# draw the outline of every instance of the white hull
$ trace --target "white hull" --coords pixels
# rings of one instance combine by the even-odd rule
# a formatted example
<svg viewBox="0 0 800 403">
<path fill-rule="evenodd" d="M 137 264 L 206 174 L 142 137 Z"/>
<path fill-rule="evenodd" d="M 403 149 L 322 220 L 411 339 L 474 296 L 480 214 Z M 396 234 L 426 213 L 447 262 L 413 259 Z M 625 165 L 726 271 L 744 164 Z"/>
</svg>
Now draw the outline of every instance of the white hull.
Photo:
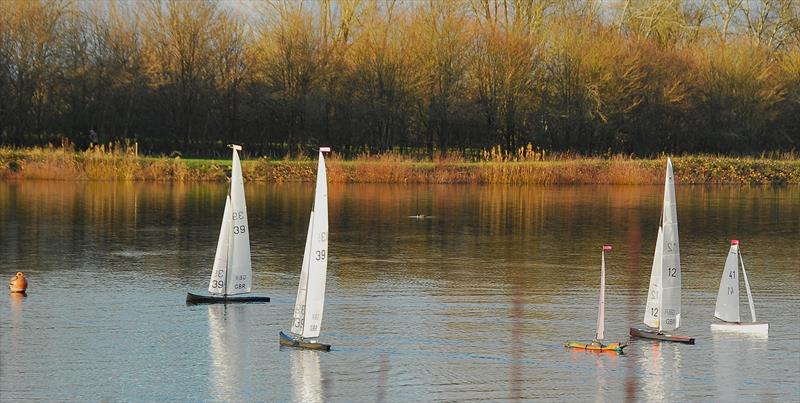
<svg viewBox="0 0 800 403">
<path fill-rule="evenodd" d="M 730 332 L 742 334 L 746 334 L 766 336 L 768 335 L 768 331 L 769 325 L 766 323 L 712 323 L 710 327 L 711 331 L 720 332 Z"/>
</svg>

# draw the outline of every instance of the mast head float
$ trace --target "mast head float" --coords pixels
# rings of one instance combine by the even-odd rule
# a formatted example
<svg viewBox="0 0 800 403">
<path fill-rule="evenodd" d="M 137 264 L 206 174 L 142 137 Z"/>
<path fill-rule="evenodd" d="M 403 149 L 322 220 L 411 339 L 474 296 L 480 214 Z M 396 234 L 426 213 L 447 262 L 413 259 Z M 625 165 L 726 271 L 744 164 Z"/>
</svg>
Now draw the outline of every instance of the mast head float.
<svg viewBox="0 0 800 403">
<path fill-rule="evenodd" d="M 319 152 L 331 152 L 331 147 L 320 147 Z"/>
<path fill-rule="evenodd" d="M 612 245 L 603 245 L 603 249 L 601 250 L 606 251 L 611 251 L 612 249 Z"/>
<path fill-rule="evenodd" d="M 240 151 L 242 150 L 242 146 L 240 145 L 233 144 L 229 144 L 228 147 L 233 149 L 234 150 Z"/>
<path fill-rule="evenodd" d="M 731 241 L 731 245 L 739 245 L 739 240 L 734 240 L 736 239 L 732 240 Z"/>
</svg>

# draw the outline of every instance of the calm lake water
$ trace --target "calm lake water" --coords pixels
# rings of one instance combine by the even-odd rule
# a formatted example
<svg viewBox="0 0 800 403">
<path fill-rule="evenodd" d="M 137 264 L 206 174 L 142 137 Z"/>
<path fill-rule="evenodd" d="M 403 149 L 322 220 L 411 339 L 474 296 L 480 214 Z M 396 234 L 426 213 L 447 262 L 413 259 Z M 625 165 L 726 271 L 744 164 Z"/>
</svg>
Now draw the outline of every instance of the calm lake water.
<svg viewBox="0 0 800 403">
<path fill-rule="evenodd" d="M 607 258 L 606 338 L 627 341 L 629 326 L 641 323 L 664 187 L 660 186 L 521 187 L 440 185 L 330 185 L 330 256 L 326 310 L 321 340 L 334 346 L 330 353 L 279 348 L 278 331 L 289 329 L 313 194 L 313 184 L 246 185 L 255 292 L 274 298 L 268 305 L 185 306 L 185 292 L 206 290 L 227 190 L 223 184 L 70 183 L 66 182 L 0 182 L 0 273 L 4 281 L 21 269 L 31 281 L 27 298 L 0 291 L 0 400 L 220 401 L 411 401 L 518 400 L 531 399 L 597 401 L 799 401 L 800 389 L 800 188 L 676 187 L 683 272 L 683 333 L 697 337 L 696 346 L 635 339 L 621 356 L 566 350 L 564 340 L 594 337 L 601 244 L 614 244 Z M 769 339 L 713 335 L 709 332 L 719 281 L 731 238 L 739 239 L 760 320 L 770 323 Z M 418 213 L 434 216 L 421 221 L 407 217 Z M 750 320 L 745 299 L 741 318 Z"/>
</svg>

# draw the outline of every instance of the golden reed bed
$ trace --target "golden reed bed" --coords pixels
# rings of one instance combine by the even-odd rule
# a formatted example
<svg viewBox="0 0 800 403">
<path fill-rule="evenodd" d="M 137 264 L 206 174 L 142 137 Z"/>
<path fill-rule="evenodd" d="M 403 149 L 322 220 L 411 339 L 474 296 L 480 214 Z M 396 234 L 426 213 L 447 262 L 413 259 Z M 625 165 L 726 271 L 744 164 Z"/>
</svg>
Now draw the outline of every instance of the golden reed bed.
<svg viewBox="0 0 800 403">
<path fill-rule="evenodd" d="M 499 184 L 658 184 L 663 182 L 664 158 L 641 159 L 619 156 L 604 158 L 573 156 L 550 156 L 546 158 L 538 154 L 530 158 L 509 156 L 493 156 L 487 153 L 480 162 L 470 162 L 458 157 L 443 158 L 421 161 L 393 154 L 359 157 L 353 160 L 343 160 L 334 155 L 327 161 L 329 182 L 350 183 L 474 183 Z M 225 181 L 230 162 L 222 160 L 203 160 L 160 157 L 139 157 L 127 152 L 109 152 L 102 149 L 80 152 L 57 148 L 28 148 L 22 149 L 0 148 L 0 178 L 7 180 L 34 179 L 67 180 L 178 181 Z M 677 157 L 673 158 L 677 183 L 689 184 L 774 184 L 783 185 L 800 183 L 800 160 L 791 154 L 773 158 L 743 158 L 701 155 Z M 245 180 L 270 182 L 313 181 L 315 162 L 307 159 L 295 160 L 269 160 L 261 158 L 242 162 Z"/>
</svg>

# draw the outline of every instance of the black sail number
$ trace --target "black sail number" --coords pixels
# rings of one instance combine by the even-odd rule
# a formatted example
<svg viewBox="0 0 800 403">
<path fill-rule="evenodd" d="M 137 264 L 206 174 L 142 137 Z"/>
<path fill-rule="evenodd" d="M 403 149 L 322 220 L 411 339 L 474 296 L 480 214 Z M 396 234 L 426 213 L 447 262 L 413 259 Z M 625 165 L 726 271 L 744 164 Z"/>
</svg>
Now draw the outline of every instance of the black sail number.
<svg viewBox="0 0 800 403">
<path fill-rule="evenodd" d="M 232 219 L 235 220 L 241 220 L 245 218 L 245 212 L 243 211 L 234 211 L 232 214 Z"/>
<path fill-rule="evenodd" d="M 320 261 L 325 260 L 326 258 L 326 250 L 317 250 L 319 251 L 315 251 L 315 260 Z"/>
<path fill-rule="evenodd" d="M 233 228 L 233 233 L 236 234 L 244 234 L 246 231 L 246 225 L 234 225 Z"/>
</svg>

